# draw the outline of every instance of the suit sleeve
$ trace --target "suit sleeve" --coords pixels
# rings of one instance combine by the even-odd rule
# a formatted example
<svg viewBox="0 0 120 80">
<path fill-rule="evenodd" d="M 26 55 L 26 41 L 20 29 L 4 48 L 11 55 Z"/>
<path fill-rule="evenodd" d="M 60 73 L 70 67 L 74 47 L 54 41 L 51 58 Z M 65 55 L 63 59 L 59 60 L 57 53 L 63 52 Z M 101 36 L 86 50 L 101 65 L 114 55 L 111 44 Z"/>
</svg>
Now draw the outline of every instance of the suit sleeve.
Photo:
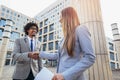
<svg viewBox="0 0 120 80">
<path fill-rule="evenodd" d="M 31 59 L 28 57 L 28 53 L 30 52 L 21 53 L 20 49 L 21 51 L 20 44 L 20 39 L 16 39 L 15 41 L 14 48 L 12 54 L 12 58 L 16 61 L 29 61 Z"/>
<path fill-rule="evenodd" d="M 90 34 L 87 28 L 88 27 L 81 26 L 77 28 L 76 33 L 76 37 L 77 37 L 81 48 L 84 56 L 81 58 L 83 59 L 81 59 L 73 66 L 67 70 L 62 73 L 63 77 L 64 75 L 65 80 L 71 80 L 75 75 L 83 73 L 83 72 L 91 66 L 92 66 L 95 61 L 95 56 L 92 45 L 90 37 Z"/>
<path fill-rule="evenodd" d="M 59 55 L 58 54 L 60 53 L 49 53 L 45 51 L 40 51 L 40 55 L 38 55 L 42 58 L 51 59 L 55 60 L 53 59 L 58 59 Z"/>
</svg>

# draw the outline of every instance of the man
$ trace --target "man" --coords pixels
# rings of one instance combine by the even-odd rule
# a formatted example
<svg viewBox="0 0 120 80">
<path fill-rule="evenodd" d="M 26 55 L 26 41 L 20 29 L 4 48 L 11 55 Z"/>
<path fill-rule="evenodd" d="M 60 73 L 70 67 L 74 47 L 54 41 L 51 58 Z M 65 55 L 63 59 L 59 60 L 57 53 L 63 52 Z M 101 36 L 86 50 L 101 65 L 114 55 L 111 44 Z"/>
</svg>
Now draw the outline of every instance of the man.
<svg viewBox="0 0 120 80">
<path fill-rule="evenodd" d="M 16 62 L 16 66 L 13 76 L 13 80 L 34 80 L 34 78 L 41 69 L 42 67 L 41 63 L 42 64 L 41 60 L 38 55 L 40 49 L 40 45 L 38 41 L 35 37 L 37 32 L 38 32 L 38 27 L 36 23 L 29 22 L 31 23 L 26 24 L 24 28 L 24 31 L 26 35 L 24 38 L 16 39 L 14 48 L 12 58 L 13 56 L 13 58 Z"/>
</svg>

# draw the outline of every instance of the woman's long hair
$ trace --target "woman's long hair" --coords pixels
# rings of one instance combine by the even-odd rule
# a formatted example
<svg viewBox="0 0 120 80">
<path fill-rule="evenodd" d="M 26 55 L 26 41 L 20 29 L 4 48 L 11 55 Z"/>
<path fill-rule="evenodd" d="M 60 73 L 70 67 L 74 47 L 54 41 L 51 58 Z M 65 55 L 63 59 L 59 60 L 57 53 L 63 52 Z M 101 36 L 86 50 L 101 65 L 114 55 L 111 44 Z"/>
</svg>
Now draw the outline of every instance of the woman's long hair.
<svg viewBox="0 0 120 80">
<path fill-rule="evenodd" d="M 63 46 L 63 48 L 66 48 L 69 56 L 72 56 L 70 57 L 74 56 L 74 52 L 75 42 L 75 32 L 76 26 L 77 28 L 79 24 L 80 26 L 80 24 L 77 13 L 76 12 L 74 9 L 75 8 L 70 7 L 66 7 L 68 8 L 63 9 L 61 13 L 61 15 L 63 22 L 62 24 L 64 25 L 62 25 L 64 37 L 65 39 Z"/>
</svg>

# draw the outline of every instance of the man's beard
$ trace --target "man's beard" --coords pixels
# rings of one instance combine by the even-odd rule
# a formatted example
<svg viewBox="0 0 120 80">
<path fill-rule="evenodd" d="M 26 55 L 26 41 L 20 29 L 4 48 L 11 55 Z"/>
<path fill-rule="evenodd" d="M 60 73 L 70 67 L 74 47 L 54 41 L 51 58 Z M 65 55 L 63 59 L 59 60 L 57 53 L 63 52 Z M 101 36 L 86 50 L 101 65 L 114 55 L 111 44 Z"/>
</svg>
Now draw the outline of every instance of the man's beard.
<svg viewBox="0 0 120 80">
<path fill-rule="evenodd" d="M 37 35 L 35 34 L 31 35 L 34 37 Z"/>
</svg>

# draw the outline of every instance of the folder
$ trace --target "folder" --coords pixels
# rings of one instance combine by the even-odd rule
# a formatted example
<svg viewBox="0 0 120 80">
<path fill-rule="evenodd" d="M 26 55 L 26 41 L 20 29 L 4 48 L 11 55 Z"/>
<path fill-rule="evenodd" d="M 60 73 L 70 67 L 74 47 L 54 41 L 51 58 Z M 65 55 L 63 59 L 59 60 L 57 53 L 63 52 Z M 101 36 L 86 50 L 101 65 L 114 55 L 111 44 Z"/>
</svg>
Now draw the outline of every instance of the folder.
<svg viewBox="0 0 120 80">
<path fill-rule="evenodd" d="M 52 80 L 52 79 L 54 75 L 50 70 L 45 67 L 42 68 L 42 69 L 37 75 L 34 80 Z"/>
</svg>

